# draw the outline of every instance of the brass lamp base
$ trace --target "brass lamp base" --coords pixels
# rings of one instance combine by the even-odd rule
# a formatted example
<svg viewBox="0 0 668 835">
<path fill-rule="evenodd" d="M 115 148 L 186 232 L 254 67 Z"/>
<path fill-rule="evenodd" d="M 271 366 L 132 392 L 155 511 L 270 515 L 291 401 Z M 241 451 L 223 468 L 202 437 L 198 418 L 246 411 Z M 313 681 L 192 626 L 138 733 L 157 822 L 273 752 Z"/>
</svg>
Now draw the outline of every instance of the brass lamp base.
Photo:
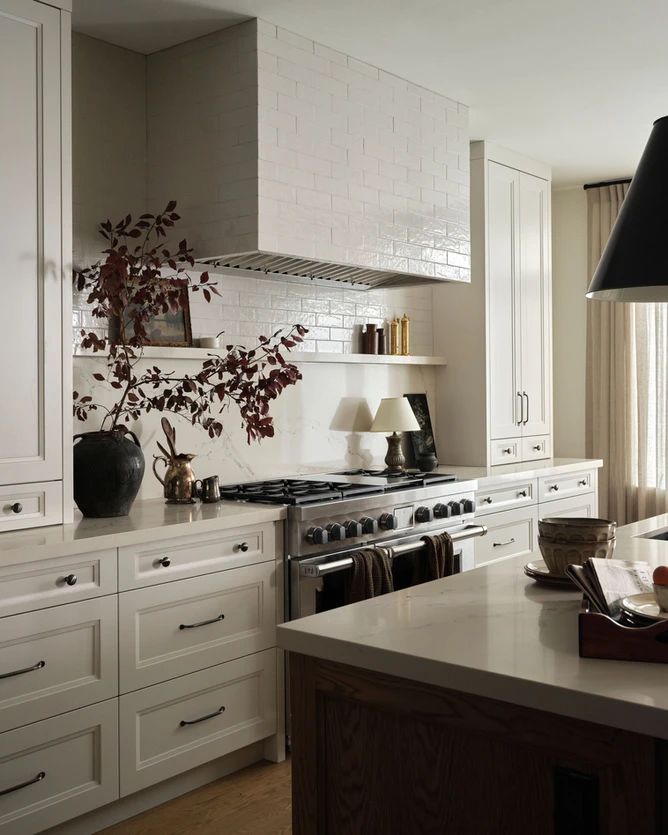
<svg viewBox="0 0 668 835">
<path fill-rule="evenodd" d="M 402 450 L 401 444 L 402 440 L 402 436 L 396 432 L 392 432 L 394 433 L 386 438 L 388 445 L 388 451 L 384 460 L 387 466 L 386 470 L 388 474 L 399 475 L 403 473 L 405 469 L 405 457 Z"/>
</svg>

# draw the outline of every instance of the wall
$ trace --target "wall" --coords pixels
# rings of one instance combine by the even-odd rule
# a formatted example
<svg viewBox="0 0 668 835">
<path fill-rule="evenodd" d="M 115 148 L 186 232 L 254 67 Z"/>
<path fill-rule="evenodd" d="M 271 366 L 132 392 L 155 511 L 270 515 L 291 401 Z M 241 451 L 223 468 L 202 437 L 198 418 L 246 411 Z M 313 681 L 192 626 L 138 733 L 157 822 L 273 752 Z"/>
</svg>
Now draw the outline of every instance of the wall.
<svg viewBox="0 0 668 835">
<path fill-rule="evenodd" d="M 552 199 L 553 299 L 554 423 L 554 456 L 585 457 L 586 313 L 587 300 L 584 295 L 589 281 L 587 266 L 587 208 L 586 193 L 581 187 L 562 190 L 553 190 Z"/>
<path fill-rule="evenodd" d="M 338 467 L 368 465 L 372 459 L 382 460 L 387 447 L 383 436 L 363 432 L 381 397 L 426 390 L 433 407 L 435 372 L 433 368 L 304 364 L 300 365 L 305 379 L 275 403 L 276 438 L 248 447 L 235 409 L 227 413 L 224 436 L 215 442 L 183 420 L 174 418 L 180 448 L 196 453 L 195 469 L 199 477 L 216 472 L 225 481 L 294 473 L 329 462 Z M 80 266 L 98 259 L 102 243 L 94 234 L 99 221 L 146 210 L 145 57 L 78 34 L 74 38 L 74 235 L 75 263 Z M 300 321 L 311 329 L 304 349 L 344 353 L 355 349 L 355 331 L 364 320 L 378 323 L 405 312 L 412 318 L 412 353 L 433 353 L 432 288 L 361 291 L 268 280 L 232 273 L 216 277 L 222 297 L 210 305 L 196 298 L 191 306 L 194 337 L 224 332 L 230 341 L 251 344 L 259 334 Z M 93 380 L 92 373 L 105 370 L 98 359 L 76 357 L 74 388 L 109 403 L 109 389 Z M 150 466 L 159 432 L 159 416 L 153 415 L 135 425 Z M 84 300 L 75 297 L 74 340 L 80 327 L 95 327 Z M 140 497 L 159 497 L 161 487 L 150 473 L 145 477 Z M 192 372 L 196 367 L 191 360 L 170 363 L 177 372 Z M 94 415 L 80 430 L 98 429 L 100 418 Z"/>
</svg>

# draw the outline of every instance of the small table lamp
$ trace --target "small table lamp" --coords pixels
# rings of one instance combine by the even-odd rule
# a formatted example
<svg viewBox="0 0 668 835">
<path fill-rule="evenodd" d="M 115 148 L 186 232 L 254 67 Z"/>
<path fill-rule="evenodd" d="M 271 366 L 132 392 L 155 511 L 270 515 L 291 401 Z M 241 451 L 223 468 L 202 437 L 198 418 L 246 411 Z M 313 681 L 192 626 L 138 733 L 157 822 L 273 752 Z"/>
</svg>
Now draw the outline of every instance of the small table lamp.
<svg viewBox="0 0 668 835">
<path fill-rule="evenodd" d="M 419 431 L 420 427 L 409 402 L 405 397 L 391 397 L 382 399 L 372 424 L 370 431 L 375 432 L 389 432 L 393 433 L 387 436 L 388 450 L 385 460 L 388 473 L 398 475 L 404 472 L 405 460 L 401 446 L 401 435 L 396 433 L 408 431 Z"/>
</svg>

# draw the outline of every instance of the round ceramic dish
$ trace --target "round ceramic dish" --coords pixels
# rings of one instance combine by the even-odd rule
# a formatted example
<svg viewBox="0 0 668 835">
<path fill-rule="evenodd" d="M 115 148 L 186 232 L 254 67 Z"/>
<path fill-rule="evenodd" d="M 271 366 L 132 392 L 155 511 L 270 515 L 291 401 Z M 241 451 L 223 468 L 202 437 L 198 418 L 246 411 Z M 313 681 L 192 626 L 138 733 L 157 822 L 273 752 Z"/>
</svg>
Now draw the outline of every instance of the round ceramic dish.
<svg viewBox="0 0 668 835">
<path fill-rule="evenodd" d="M 561 576 L 550 573 L 544 560 L 535 560 L 524 565 L 524 573 L 529 577 L 539 583 L 554 588 L 568 589 L 572 591 L 575 587 L 573 583 L 568 576 Z"/>
<path fill-rule="evenodd" d="M 564 575 L 567 567 L 572 564 L 581 565 L 589 558 L 609 559 L 613 556 L 616 540 L 612 539 L 602 542 L 581 543 L 575 542 L 554 542 L 539 535 L 538 542 L 541 553 L 550 572 L 557 575 Z"/>
<path fill-rule="evenodd" d="M 604 542 L 615 538 L 617 523 L 606 519 L 548 517 L 538 521 L 540 535 L 550 540 L 557 542 L 590 543 Z"/>
</svg>

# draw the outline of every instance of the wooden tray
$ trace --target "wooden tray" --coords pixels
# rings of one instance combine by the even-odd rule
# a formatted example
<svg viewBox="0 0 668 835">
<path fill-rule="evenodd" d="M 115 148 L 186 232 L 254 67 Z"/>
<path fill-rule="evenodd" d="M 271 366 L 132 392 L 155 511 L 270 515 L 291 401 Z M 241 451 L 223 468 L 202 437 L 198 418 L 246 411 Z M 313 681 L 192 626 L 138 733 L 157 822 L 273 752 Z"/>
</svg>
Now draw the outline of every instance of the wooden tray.
<svg viewBox="0 0 668 835">
<path fill-rule="evenodd" d="M 668 620 L 646 626 L 624 626 L 606 615 L 590 611 L 588 601 L 584 600 L 579 615 L 579 653 L 581 657 L 603 659 L 668 663 Z"/>
</svg>

